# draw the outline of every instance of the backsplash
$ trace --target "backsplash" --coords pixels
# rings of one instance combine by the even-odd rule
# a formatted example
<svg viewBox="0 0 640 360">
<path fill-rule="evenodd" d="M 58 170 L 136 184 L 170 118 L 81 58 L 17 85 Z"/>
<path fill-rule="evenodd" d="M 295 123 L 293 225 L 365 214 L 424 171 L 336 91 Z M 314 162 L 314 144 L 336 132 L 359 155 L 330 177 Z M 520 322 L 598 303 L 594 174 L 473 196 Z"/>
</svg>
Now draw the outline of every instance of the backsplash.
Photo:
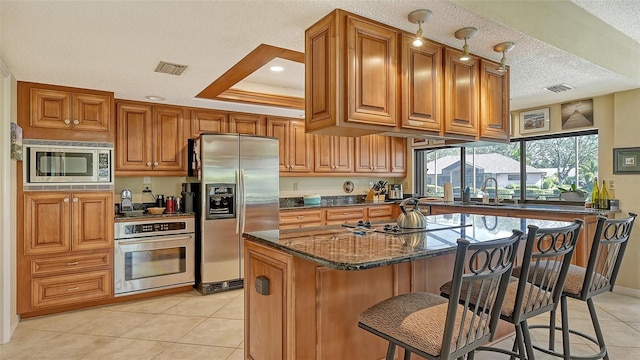
<svg viewBox="0 0 640 360">
<path fill-rule="evenodd" d="M 372 185 L 382 179 L 392 183 L 404 182 L 404 178 L 353 177 L 281 177 L 279 183 L 280 192 L 279 198 L 290 198 L 301 197 L 307 194 L 318 194 L 322 196 L 361 196 L 366 195 Z M 133 203 L 143 203 L 152 202 L 151 194 L 142 192 L 148 186 L 151 191 L 154 195 L 174 196 L 179 197 L 182 190 L 182 183 L 187 181 L 187 177 L 148 177 L 149 184 L 144 184 L 145 177 L 116 177 L 114 188 L 114 202 L 119 203 L 122 190 L 129 189 L 133 192 Z M 343 185 L 345 181 L 351 181 L 354 185 L 354 190 L 350 193 L 345 193 L 343 189 Z"/>
</svg>

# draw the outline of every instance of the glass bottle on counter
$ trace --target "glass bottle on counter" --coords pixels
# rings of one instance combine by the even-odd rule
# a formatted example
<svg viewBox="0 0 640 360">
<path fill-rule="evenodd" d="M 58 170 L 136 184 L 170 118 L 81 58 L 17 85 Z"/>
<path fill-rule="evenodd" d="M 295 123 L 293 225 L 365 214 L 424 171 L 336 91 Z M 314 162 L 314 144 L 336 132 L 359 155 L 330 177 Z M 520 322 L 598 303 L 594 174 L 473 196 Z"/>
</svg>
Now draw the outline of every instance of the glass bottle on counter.
<svg viewBox="0 0 640 360">
<path fill-rule="evenodd" d="M 594 184 L 593 186 L 591 199 L 592 201 L 592 207 L 598 209 L 596 208 L 600 208 L 600 194 L 598 186 L 598 180 L 596 176 L 594 179 Z"/>
<path fill-rule="evenodd" d="M 602 187 L 600 191 L 600 201 L 601 205 L 600 208 L 603 209 L 608 209 L 609 205 L 608 192 L 606 188 L 606 184 L 605 180 L 602 180 Z"/>
</svg>

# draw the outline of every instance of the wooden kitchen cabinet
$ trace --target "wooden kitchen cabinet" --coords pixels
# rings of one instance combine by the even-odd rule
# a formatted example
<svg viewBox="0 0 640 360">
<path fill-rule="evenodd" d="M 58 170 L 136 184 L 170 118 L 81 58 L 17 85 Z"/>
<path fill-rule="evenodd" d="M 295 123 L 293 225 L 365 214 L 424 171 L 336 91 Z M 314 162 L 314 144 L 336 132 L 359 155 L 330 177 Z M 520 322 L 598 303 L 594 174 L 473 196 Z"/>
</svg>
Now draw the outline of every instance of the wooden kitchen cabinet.
<svg viewBox="0 0 640 360">
<path fill-rule="evenodd" d="M 355 172 L 378 173 L 389 173 L 391 168 L 390 162 L 391 158 L 391 140 L 388 136 L 374 135 L 367 135 L 355 139 Z"/>
<path fill-rule="evenodd" d="M 393 28 L 339 9 L 336 9 L 305 31 L 305 110 L 307 131 L 319 134 L 333 135 L 360 136 L 388 130 L 396 126 L 396 102 L 398 58 L 398 32 Z"/>
<path fill-rule="evenodd" d="M 189 127 L 185 126 L 184 115 L 184 109 L 180 107 L 162 106 L 153 106 L 144 103 L 124 102 L 117 102 L 117 127 L 118 137 L 116 145 L 116 176 L 121 175 L 150 175 L 165 176 L 169 175 L 186 176 L 186 150 L 188 131 Z"/>
<path fill-rule="evenodd" d="M 18 242 L 23 251 L 18 251 L 17 262 L 19 275 L 17 280 L 18 306 L 18 313 L 25 315 L 35 312 L 45 313 L 59 311 L 69 306 L 80 306 L 87 302 L 110 299 L 113 294 L 113 246 L 114 240 L 113 193 L 109 191 L 66 192 L 60 191 L 33 191 L 24 193 L 23 197 L 22 216 L 23 230 Z"/>
<path fill-rule="evenodd" d="M 445 48 L 445 81 L 444 85 L 445 105 L 445 115 L 444 124 L 445 134 L 466 136 L 473 138 L 478 137 L 480 117 L 480 80 L 479 71 L 480 61 L 476 56 L 471 56 L 470 60 L 466 61 L 459 60 L 462 52 L 456 49 Z"/>
<path fill-rule="evenodd" d="M 417 48 L 411 45 L 416 36 L 410 36 L 402 33 L 401 38 L 401 117 L 400 126 L 404 129 L 420 130 L 422 134 L 442 135 L 443 129 L 443 113 L 442 109 L 443 97 L 443 74 L 442 60 L 443 46 L 425 39 L 423 46 Z"/>
<path fill-rule="evenodd" d="M 360 220 L 364 220 L 367 209 L 365 206 L 350 206 L 348 207 L 336 207 L 326 208 L 326 224 L 330 225 L 352 223 L 356 223 Z"/>
<path fill-rule="evenodd" d="M 314 169 L 316 173 L 352 173 L 354 170 L 354 142 L 353 138 L 336 136 L 320 135 L 316 135 L 313 140 L 314 146 Z"/>
<path fill-rule="evenodd" d="M 284 118 L 279 118 L 269 117 L 267 120 L 267 136 L 279 138 L 279 167 L 281 175 L 288 173 L 308 173 L 313 170 L 313 136 L 305 133 L 304 121 Z"/>
<path fill-rule="evenodd" d="M 326 224 L 324 209 L 288 209 L 286 210 L 280 210 L 280 218 L 279 225 L 280 229 L 300 228 L 314 226 L 321 226 Z"/>
<path fill-rule="evenodd" d="M 24 197 L 24 253 L 28 255 L 51 254 L 69 251 L 111 248 L 113 244 L 113 192 L 84 192 L 72 193 L 55 191 L 51 192 L 46 192 L 25 192 Z"/>
<path fill-rule="evenodd" d="M 509 70 L 503 72 L 496 70 L 500 64 L 483 59 L 480 62 L 480 75 L 481 93 L 480 111 L 481 115 L 480 122 L 480 131 L 479 135 L 480 139 L 491 139 L 509 141 L 510 129 L 509 96 L 510 92 L 509 85 Z"/>
<path fill-rule="evenodd" d="M 202 109 L 193 109 L 190 111 L 191 115 L 191 138 L 195 138 L 202 133 L 225 133 L 229 132 L 229 128 L 228 113 Z"/>
<path fill-rule="evenodd" d="M 113 108 L 113 93 L 109 92 L 24 82 L 18 82 L 18 113 L 19 124 L 23 129 L 23 138 L 39 139 L 114 142 Z"/>
<path fill-rule="evenodd" d="M 257 114 L 230 113 L 229 118 L 229 132 L 233 133 L 255 135 L 259 135 L 263 136 L 266 135 L 266 124 L 265 117 L 261 115 Z"/>
<path fill-rule="evenodd" d="M 390 162 L 391 170 L 390 168 L 392 174 L 398 174 L 398 176 L 402 177 L 406 176 L 407 170 L 407 139 L 399 137 L 391 137 L 390 140 L 391 144 L 390 153 Z"/>
</svg>

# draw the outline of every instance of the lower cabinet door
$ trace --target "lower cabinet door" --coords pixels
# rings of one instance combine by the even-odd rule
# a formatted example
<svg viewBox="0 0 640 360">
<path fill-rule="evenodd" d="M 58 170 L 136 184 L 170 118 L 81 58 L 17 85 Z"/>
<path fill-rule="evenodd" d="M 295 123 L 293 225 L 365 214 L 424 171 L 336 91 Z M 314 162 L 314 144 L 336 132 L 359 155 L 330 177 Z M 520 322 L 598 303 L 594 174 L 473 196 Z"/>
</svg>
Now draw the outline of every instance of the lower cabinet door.
<svg viewBox="0 0 640 360">
<path fill-rule="evenodd" d="M 112 292 L 113 282 L 111 272 L 107 270 L 105 271 L 97 271 L 80 274 L 56 276 L 32 279 L 32 305 L 34 309 L 52 306 L 58 306 L 76 303 L 109 298 Z"/>
</svg>

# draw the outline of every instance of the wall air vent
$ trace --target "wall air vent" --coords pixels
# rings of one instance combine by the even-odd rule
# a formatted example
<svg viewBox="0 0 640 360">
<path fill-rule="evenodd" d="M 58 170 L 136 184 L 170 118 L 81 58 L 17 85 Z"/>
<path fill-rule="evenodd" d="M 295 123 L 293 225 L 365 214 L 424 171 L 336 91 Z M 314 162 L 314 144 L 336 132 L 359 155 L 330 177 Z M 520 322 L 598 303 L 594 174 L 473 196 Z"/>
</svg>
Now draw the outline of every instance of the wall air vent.
<svg viewBox="0 0 640 360">
<path fill-rule="evenodd" d="M 164 73 L 174 75 L 181 75 L 188 65 L 183 65 L 170 63 L 162 61 L 160 61 L 155 70 L 155 72 Z"/>
<path fill-rule="evenodd" d="M 553 86 L 545 87 L 544 89 L 551 92 L 556 93 L 560 93 L 568 91 L 572 89 L 573 89 L 573 87 L 569 85 L 565 84 L 558 84 Z"/>
</svg>

